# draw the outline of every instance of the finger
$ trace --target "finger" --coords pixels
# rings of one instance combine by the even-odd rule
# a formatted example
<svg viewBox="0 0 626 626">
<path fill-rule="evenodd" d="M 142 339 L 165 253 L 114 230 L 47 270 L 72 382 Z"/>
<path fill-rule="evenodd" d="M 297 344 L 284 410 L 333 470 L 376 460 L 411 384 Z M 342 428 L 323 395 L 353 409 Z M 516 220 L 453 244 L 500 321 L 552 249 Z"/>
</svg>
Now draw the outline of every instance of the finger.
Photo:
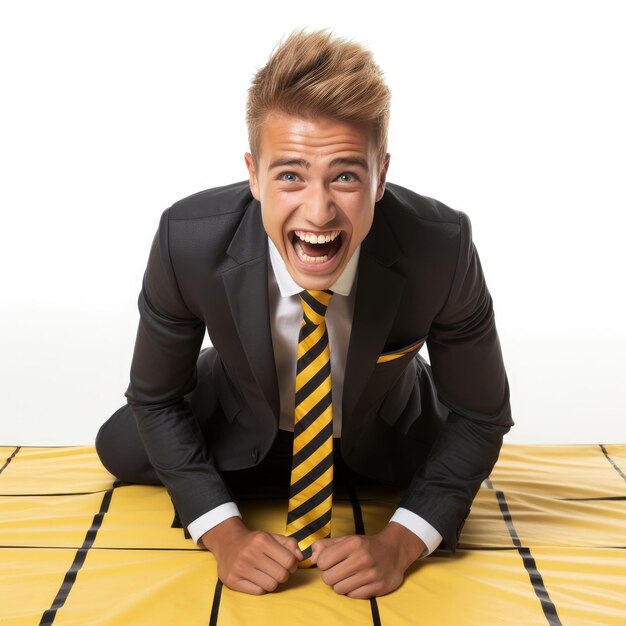
<svg viewBox="0 0 626 626">
<path fill-rule="evenodd" d="M 274 592 L 282 581 L 276 578 L 266 570 L 268 564 L 265 559 L 261 558 L 259 563 L 260 567 L 251 567 L 247 568 L 240 574 L 242 578 L 259 587 L 265 592 Z M 284 571 L 288 578 L 288 572 Z"/>
<path fill-rule="evenodd" d="M 321 571 L 321 577 L 324 583 L 334 588 L 339 584 L 343 585 L 337 592 L 342 594 L 352 590 L 357 586 L 370 582 L 365 576 L 363 569 L 359 567 L 358 561 L 350 556 L 334 565 L 325 569 L 318 565 Z M 346 581 L 353 579 L 356 575 L 362 578 L 351 584 L 346 584 Z"/>
<path fill-rule="evenodd" d="M 262 588 L 258 585 L 246 579 L 240 579 L 234 583 L 230 584 L 224 583 L 227 587 L 233 590 L 252 595 L 263 595 L 268 592 Z"/>
<path fill-rule="evenodd" d="M 276 581 L 276 585 L 287 581 L 291 572 L 298 568 L 296 563 L 294 566 L 294 570 L 284 566 L 269 556 L 261 554 L 253 565 L 255 568 L 266 574 Z M 293 560 L 295 564 L 295 558 L 292 556 Z"/>
<path fill-rule="evenodd" d="M 343 594 L 353 599 L 369 599 L 381 595 L 385 594 L 376 592 L 377 586 L 373 584 L 368 585 L 362 586 L 350 592 Z"/>
<path fill-rule="evenodd" d="M 294 554 L 299 561 L 303 559 L 303 555 L 300 549 L 299 549 L 297 541 L 292 537 L 287 537 L 283 535 L 271 533 L 275 540 Z"/>
<path fill-rule="evenodd" d="M 378 581 L 377 577 L 368 571 L 358 571 L 345 575 L 339 574 L 333 582 L 324 581 L 332 587 L 335 592 L 341 595 L 349 595 L 347 594 L 370 592 L 369 588 Z M 334 574 L 337 567 L 330 571 Z M 360 597 L 370 597 L 368 596 L 357 595 Z M 356 596 L 349 596 L 352 597 L 358 597 Z"/>
<path fill-rule="evenodd" d="M 297 569 L 298 563 L 302 558 L 302 554 L 298 547 L 295 539 L 289 538 L 280 535 L 272 534 L 269 536 L 274 540 L 270 542 L 264 548 L 263 552 L 283 567 L 292 572 Z"/>
<path fill-rule="evenodd" d="M 317 564 L 317 559 L 319 555 L 323 550 L 325 546 L 321 545 L 321 540 L 319 540 L 311 545 L 311 554 L 310 559 L 312 564 Z"/>
<path fill-rule="evenodd" d="M 381 581 L 377 581 L 361 586 L 345 594 L 348 597 L 355 599 L 367 599 L 380 596 L 385 595 L 393 591 L 400 586 L 396 584 L 390 584 L 386 585 Z"/>
<path fill-rule="evenodd" d="M 316 564 L 319 556 L 328 546 L 337 541 L 337 538 L 327 538 L 315 541 L 311 546 L 312 551 L 311 558 L 311 563 Z"/>
<path fill-rule="evenodd" d="M 296 550 L 289 549 L 294 547 L 285 540 L 291 539 L 277 534 L 265 532 L 257 532 L 249 546 L 250 550 L 248 555 L 251 565 L 256 565 L 257 554 L 266 554 L 288 569 L 293 564 L 297 564 Z"/>
<path fill-rule="evenodd" d="M 353 553 L 355 549 L 354 542 L 348 541 L 348 537 L 335 538 L 322 540 L 321 541 L 325 542 L 319 549 L 316 561 L 318 568 L 325 570 L 333 567 L 345 560 Z"/>
</svg>

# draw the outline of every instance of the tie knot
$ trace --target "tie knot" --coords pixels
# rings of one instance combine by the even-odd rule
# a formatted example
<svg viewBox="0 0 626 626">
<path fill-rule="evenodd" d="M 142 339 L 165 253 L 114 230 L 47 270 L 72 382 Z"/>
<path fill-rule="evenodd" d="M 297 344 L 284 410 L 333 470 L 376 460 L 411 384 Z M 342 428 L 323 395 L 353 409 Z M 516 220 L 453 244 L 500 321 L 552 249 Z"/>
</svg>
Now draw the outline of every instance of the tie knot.
<svg viewBox="0 0 626 626">
<path fill-rule="evenodd" d="M 329 290 L 306 290 L 299 293 L 305 319 L 317 326 L 321 324 L 324 320 L 327 308 L 332 298 L 333 292 Z"/>
</svg>

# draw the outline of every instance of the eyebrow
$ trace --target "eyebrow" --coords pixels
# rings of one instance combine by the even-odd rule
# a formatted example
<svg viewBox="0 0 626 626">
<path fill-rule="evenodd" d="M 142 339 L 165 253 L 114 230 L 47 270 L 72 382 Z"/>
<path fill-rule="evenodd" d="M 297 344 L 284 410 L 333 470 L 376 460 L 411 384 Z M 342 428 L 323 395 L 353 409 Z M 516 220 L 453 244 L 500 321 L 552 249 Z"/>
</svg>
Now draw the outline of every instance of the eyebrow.
<svg viewBox="0 0 626 626">
<path fill-rule="evenodd" d="M 272 162 L 269 167 L 270 170 L 276 168 L 288 166 L 299 167 L 306 169 L 310 169 L 310 163 L 304 159 L 290 158 L 279 158 Z M 367 161 L 360 157 L 342 157 L 333 159 L 329 165 L 329 169 L 338 165 L 350 165 L 362 167 L 367 172 L 369 169 Z"/>
</svg>

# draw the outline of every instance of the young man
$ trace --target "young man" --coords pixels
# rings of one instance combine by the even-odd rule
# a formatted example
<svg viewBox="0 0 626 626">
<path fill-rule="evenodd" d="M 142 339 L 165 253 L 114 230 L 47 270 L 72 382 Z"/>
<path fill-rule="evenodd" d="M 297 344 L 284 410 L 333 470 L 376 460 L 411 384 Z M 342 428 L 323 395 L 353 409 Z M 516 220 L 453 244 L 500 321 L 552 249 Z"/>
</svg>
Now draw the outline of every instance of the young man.
<svg viewBox="0 0 626 626">
<path fill-rule="evenodd" d="M 151 250 L 139 299 L 140 321 L 125 404 L 100 429 L 96 443 L 102 463 L 123 481 L 165 484 L 181 520 L 193 538 L 216 555 L 219 578 L 231 589 L 254 594 L 272 591 L 299 566 L 317 565 L 324 581 L 338 593 L 361 599 L 387 593 L 401 585 L 406 567 L 440 545 L 453 550 L 475 494 L 497 460 L 503 436 L 512 425 L 508 387 L 490 298 L 465 214 L 386 181 L 389 92 L 368 50 L 321 32 L 289 36 L 254 78 L 248 97 L 249 152 L 245 156 L 250 181 L 201 192 L 178 202 L 163 213 Z M 407 488 L 388 526 L 375 535 L 332 536 L 329 531 L 334 480 L 371 480 Z M 285 486 L 285 534 L 248 530 L 234 501 L 241 487 L 274 481 Z M 199 350 L 206 327 L 214 348 Z M 426 341 L 433 369 L 417 352 Z"/>
</svg>

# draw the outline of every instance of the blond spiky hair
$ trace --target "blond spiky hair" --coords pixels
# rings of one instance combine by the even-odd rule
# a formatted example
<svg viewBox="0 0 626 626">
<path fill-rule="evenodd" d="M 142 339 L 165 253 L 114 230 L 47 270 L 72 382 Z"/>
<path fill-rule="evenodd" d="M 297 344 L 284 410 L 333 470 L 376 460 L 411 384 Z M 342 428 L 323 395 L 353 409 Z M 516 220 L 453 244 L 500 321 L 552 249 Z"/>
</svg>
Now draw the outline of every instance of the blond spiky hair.
<svg viewBox="0 0 626 626">
<path fill-rule="evenodd" d="M 333 36 L 326 30 L 307 33 L 303 29 L 294 32 L 274 50 L 267 64 L 256 73 L 248 90 L 247 111 L 247 120 L 250 148 L 253 158 L 257 159 L 262 124 L 269 112 L 282 112 L 308 118 L 321 117 L 370 126 L 377 149 L 378 162 L 381 166 L 386 156 L 390 98 L 390 91 L 384 82 L 381 70 L 374 61 L 371 52 L 359 44 Z"/>
</svg>

